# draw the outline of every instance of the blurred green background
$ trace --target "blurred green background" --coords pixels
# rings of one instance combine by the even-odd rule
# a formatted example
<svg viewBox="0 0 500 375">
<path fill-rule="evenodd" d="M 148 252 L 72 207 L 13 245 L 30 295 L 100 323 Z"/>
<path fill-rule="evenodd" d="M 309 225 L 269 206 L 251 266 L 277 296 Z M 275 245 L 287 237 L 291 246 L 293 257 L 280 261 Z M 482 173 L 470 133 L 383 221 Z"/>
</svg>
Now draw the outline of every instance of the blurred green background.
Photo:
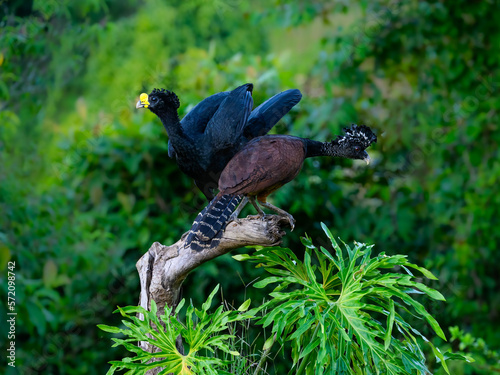
<svg viewBox="0 0 500 375">
<path fill-rule="evenodd" d="M 432 270 L 440 281 L 430 285 L 443 293 L 448 302 L 427 306 L 448 334 L 448 327 L 458 326 L 463 339 L 444 344 L 473 354 L 476 364 L 450 363 L 452 374 L 491 374 L 500 368 L 495 350 L 500 347 L 499 228 L 499 189 L 500 31 L 498 20 L 500 1 L 285 1 L 189 0 L 185 1 L 19 0 L 0 3 L 0 255 L 2 290 L 6 296 L 7 261 L 16 261 L 17 339 L 17 374 L 103 374 L 108 369 L 107 361 L 123 357 L 124 353 L 110 347 L 110 336 L 96 328 L 96 323 L 119 324 L 119 318 L 111 313 L 117 305 L 137 305 L 139 286 L 135 263 L 155 240 L 170 245 L 188 230 L 196 214 L 206 203 L 200 192 L 167 155 L 167 136 L 160 122 L 151 112 L 134 109 L 139 94 L 158 86 L 174 90 L 181 99 L 181 116 L 206 96 L 253 81 L 255 105 L 288 88 L 300 88 L 304 98 L 272 131 L 327 141 L 352 122 L 370 125 L 378 135 L 378 143 L 369 150 L 373 161 L 367 168 L 361 161 L 308 158 L 299 177 L 272 196 L 271 201 L 297 218 L 296 230 L 285 238 L 285 244 L 301 254 L 300 235 L 307 233 L 319 245 L 323 236 L 318 223 L 325 222 L 342 240 L 375 243 L 377 251 L 408 254 L 411 260 Z M 238 305 L 250 296 L 257 305 L 265 296 L 248 285 L 262 273 L 226 255 L 196 270 L 184 283 L 184 296 L 198 304 L 220 282 L 226 299 Z M 7 337 L 6 325 L 1 325 L 0 336 Z M 3 297 L 0 316 L 7 316 Z"/>
</svg>

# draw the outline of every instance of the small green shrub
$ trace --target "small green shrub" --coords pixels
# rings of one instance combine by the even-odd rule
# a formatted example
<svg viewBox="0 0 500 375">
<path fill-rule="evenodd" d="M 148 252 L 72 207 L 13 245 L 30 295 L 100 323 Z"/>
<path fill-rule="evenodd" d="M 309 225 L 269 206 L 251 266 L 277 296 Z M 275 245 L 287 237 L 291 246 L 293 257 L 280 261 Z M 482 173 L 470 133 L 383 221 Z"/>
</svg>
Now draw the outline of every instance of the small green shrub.
<svg viewBox="0 0 500 375">
<path fill-rule="evenodd" d="M 145 374 L 148 370 L 158 367 L 163 367 L 161 374 L 167 374 L 172 372 L 176 374 L 205 374 L 216 375 L 222 373 L 228 362 L 213 356 L 209 357 L 201 354 L 208 352 L 215 353 L 217 349 L 233 356 L 239 356 L 238 352 L 230 348 L 228 344 L 234 336 L 221 333 L 228 329 L 228 324 L 253 317 L 253 313 L 245 313 L 250 303 L 250 299 L 243 303 L 237 311 L 223 311 L 222 305 L 213 313 L 208 312 L 214 296 L 219 289 L 218 285 L 212 292 L 200 310 L 194 308 L 192 304 L 187 308 L 185 324 L 180 322 L 177 317 L 186 302 L 183 298 L 175 310 L 166 306 L 164 315 L 157 317 L 157 307 L 155 302 L 151 300 L 151 312 L 141 307 L 133 307 L 117 308 L 126 319 L 121 322 L 129 329 L 122 329 L 105 325 L 98 325 L 102 330 L 112 333 L 123 333 L 128 339 L 113 338 L 114 346 L 122 345 L 128 350 L 136 354 L 136 356 L 110 362 L 112 366 L 107 375 L 113 374 L 116 370 L 129 369 L 128 374 Z M 154 345 L 160 350 L 155 353 L 148 353 L 133 343 L 138 341 L 146 341 Z M 186 354 L 181 354 L 176 347 L 176 339 L 180 335 L 188 348 Z M 139 313 L 144 315 L 144 320 L 127 314 Z M 164 327 L 163 331 L 152 328 L 151 322 L 156 327 Z M 154 358 L 159 360 L 150 362 Z"/>
</svg>

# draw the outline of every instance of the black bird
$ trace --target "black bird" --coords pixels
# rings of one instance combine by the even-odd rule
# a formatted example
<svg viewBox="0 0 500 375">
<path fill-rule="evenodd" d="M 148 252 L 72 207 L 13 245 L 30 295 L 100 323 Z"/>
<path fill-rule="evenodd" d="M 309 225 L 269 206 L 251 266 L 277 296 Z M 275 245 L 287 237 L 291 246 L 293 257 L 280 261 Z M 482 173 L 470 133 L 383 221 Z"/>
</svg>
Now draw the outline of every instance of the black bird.
<svg viewBox="0 0 500 375">
<path fill-rule="evenodd" d="M 285 91 L 270 98 L 252 111 L 253 101 L 252 96 L 253 84 L 245 84 L 230 92 L 224 92 L 213 95 L 199 103 L 180 122 L 178 116 L 179 100 L 176 94 L 170 91 L 154 89 L 149 95 L 142 93 L 136 108 L 148 108 L 160 118 L 169 136 L 169 156 L 175 157 L 181 171 L 194 179 L 197 186 L 210 201 L 214 196 L 213 190 L 217 187 L 220 174 L 230 159 L 249 141 L 258 136 L 266 134 L 288 111 L 300 101 L 302 95 L 299 90 L 294 89 Z"/>
<path fill-rule="evenodd" d="M 223 171 L 219 180 L 219 193 L 197 217 L 186 239 L 185 246 L 198 251 L 217 246 L 220 237 L 227 222 L 236 219 L 245 204 L 250 201 L 262 217 L 266 216 L 257 203 L 287 218 L 293 231 L 295 221 L 289 213 L 267 202 L 267 196 L 295 178 L 299 173 L 305 158 L 319 156 L 330 156 L 365 160 L 368 164 L 370 159 L 365 149 L 378 140 L 376 136 L 369 127 L 363 125 L 358 127 L 354 123 L 351 128 L 344 129 L 345 135 L 339 136 L 331 142 L 321 142 L 297 137 L 282 135 L 269 135 L 256 138 L 250 142 L 232 158 Z M 241 201 L 240 207 L 235 211 L 236 207 Z"/>
</svg>

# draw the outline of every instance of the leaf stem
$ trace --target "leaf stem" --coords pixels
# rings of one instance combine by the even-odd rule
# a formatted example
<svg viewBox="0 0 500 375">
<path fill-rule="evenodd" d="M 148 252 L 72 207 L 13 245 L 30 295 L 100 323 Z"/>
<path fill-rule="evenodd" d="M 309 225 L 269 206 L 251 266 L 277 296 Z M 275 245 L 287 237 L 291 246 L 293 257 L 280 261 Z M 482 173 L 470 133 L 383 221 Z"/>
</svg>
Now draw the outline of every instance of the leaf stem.
<svg viewBox="0 0 500 375">
<path fill-rule="evenodd" d="M 274 335 L 273 344 L 272 344 L 267 348 L 264 350 L 258 364 L 256 369 L 254 373 L 254 375 L 259 375 L 263 369 L 263 366 L 266 360 L 267 356 L 271 349 L 273 345 L 276 340 L 276 335 Z"/>
</svg>

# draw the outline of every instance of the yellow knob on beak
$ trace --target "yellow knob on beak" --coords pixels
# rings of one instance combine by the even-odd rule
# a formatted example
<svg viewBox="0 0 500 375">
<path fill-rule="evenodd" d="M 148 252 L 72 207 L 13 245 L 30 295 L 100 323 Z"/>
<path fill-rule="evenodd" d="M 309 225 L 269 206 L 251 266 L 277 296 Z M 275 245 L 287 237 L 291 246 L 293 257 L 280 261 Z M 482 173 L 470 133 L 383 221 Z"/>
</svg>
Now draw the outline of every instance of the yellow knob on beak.
<svg viewBox="0 0 500 375">
<path fill-rule="evenodd" d="M 148 94 L 144 93 L 143 92 L 140 96 L 139 100 L 136 105 L 136 108 L 148 108 L 149 104 L 150 104 L 148 100 Z"/>
</svg>

